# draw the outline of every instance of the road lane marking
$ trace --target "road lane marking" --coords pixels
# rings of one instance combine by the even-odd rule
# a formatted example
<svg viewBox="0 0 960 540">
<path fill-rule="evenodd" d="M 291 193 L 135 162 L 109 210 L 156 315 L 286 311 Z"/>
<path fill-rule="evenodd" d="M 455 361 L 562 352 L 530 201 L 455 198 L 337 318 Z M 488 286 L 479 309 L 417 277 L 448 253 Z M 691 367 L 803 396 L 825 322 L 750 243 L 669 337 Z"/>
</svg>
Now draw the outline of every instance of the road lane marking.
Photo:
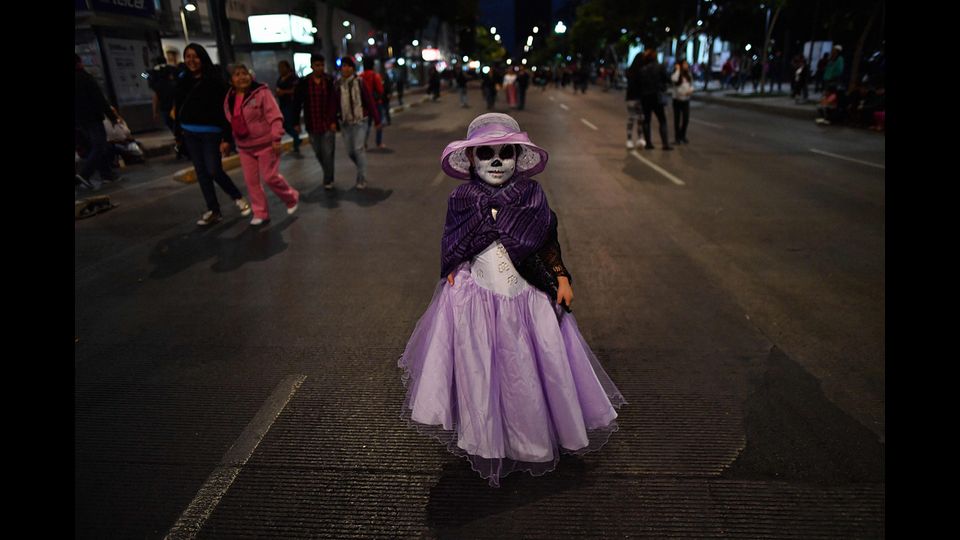
<svg viewBox="0 0 960 540">
<path fill-rule="evenodd" d="M 565 110 L 569 110 L 569 107 L 566 105 L 562 103 L 561 102 L 560 107 Z"/>
<path fill-rule="evenodd" d="M 200 489 L 198 493 L 165 537 L 165 539 L 194 539 L 232 484 L 245 464 L 276 419 L 305 380 L 306 375 L 290 375 L 280 382 L 254 418 L 220 460 L 220 464 L 210 475 Z"/>
<path fill-rule="evenodd" d="M 581 118 L 581 121 L 586 125 L 592 129 L 594 130 L 598 130 L 597 126 L 594 125 L 585 119 Z"/>
<path fill-rule="evenodd" d="M 701 124 L 720 129 L 724 129 L 724 126 L 704 121 L 696 119 L 690 119 L 691 122 L 697 123 Z"/>
<path fill-rule="evenodd" d="M 835 154 L 812 148 L 811 147 L 810 151 L 815 153 L 824 155 L 840 159 L 851 161 L 878 168 L 885 169 L 885 165 L 876 164 L 874 163 L 847 157 L 840 155 Z"/>
<path fill-rule="evenodd" d="M 548 97 L 550 101 L 555 101 L 555 98 L 552 96 L 548 96 Z"/>
<path fill-rule="evenodd" d="M 646 164 L 661 174 L 669 179 L 677 185 L 682 186 L 686 185 L 685 182 L 663 169 L 654 163 L 644 158 L 635 150 L 630 153 L 637 159 Z"/>
</svg>

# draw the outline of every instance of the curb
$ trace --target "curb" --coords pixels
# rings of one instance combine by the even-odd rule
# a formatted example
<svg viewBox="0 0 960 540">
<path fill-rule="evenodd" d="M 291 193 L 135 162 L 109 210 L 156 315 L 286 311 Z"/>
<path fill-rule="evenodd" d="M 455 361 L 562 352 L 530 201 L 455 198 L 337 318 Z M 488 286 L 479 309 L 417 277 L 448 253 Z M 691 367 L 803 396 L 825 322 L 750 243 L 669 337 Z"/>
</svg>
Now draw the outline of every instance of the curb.
<svg viewBox="0 0 960 540">
<path fill-rule="evenodd" d="M 767 105 L 750 102 L 746 99 L 742 101 L 735 98 L 718 98 L 710 96 L 699 95 L 695 93 L 692 99 L 708 103 L 717 104 L 734 108 L 746 109 L 775 115 L 807 120 L 811 120 L 816 118 L 816 109 L 800 109 L 775 105 Z"/>
</svg>

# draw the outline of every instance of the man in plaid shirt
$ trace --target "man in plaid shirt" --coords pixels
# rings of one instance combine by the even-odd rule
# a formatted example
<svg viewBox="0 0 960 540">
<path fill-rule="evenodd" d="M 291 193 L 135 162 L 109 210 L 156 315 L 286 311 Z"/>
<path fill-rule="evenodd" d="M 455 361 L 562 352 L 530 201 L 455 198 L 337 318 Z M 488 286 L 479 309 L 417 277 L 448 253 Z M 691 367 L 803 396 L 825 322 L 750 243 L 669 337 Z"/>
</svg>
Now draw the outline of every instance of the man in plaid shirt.
<svg viewBox="0 0 960 540">
<path fill-rule="evenodd" d="M 307 130 L 310 135 L 310 142 L 323 170 L 323 184 L 325 189 L 332 191 L 334 179 L 334 164 L 335 134 L 338 129 L 337 114 L 338 101 L 333 77 L 324 72 L 325 60 L 323 54 L 312 54 L 311 60 L 312 74 L 299 80 L 295 92 L 294 107 L 296 122 L 295 129 L 299 131 L 299 118 L 302 109 Z"/>
</svg>

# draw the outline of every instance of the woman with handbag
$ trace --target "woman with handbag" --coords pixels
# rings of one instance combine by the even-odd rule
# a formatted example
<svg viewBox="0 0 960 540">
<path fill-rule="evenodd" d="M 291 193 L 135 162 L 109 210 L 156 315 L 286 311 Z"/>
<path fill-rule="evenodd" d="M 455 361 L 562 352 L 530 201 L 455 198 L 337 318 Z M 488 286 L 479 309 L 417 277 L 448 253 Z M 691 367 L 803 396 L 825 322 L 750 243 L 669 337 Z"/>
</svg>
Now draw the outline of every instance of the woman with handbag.
<svg viewBox="0 0 960 540">
<path fill-rule="evenodd" d="M 674 72 L 671 76 L 671 80 L 673 84 L 673 105 L 675 132 L 675 144 L 690 144 L 686 137 L 686 133 L 689 122 L 690 106 L 690 100 L 694 90 L 693 83 L 693 79 L 687 62 L 684 58 L 676 63 Z"/>
<path fill-rule="evenodd" d="M 180 74 L 175 98 L 177 139 L 183 141 L 189 152 L 207 208 L 196 224 L 200 226 L 206 226 L 220 221 L 222 216 L 214 185 L 218 184 L 231 198 L 240 210 L 242 217 L 251 214 L 251 207 L 233 181 L 223 170 L 221 156 L 224 148 L 229 149 L 233 134 L 230 125 L 221 113 L 223 101 L 229 88 L 205 49 L 193 42 L 184 49 L 184 63 L 187 69 Z"/>
<path fill-rule="evenodd" d="M 234 138 L 241 162 L 254 216 L 249 224 L 259 226 L 269 221 L 269 211 L 264 190 L 261 181 L 267 184 L 271 189 L 286 205 L 288 214 L 293 214 L 298 208 L 299 192 L 290 186 L 279 172 L 279 159 L 282 152 L 281 139 L 284 132 L 284 118 L 276 101 L 267 86 L 254 80 L 248 68 L 241 63 L 233 67 L 231 80 L 232 86 L 223 103 L 224 112 L 231 125 Z"/>
<path fill-rule="evenodd" d="M 441 250 L 441 275 L 431 303 L 417 324 L 399 362 L 407 389 L 401 415 L 414 428 L 443 442 L 451 453 L 466 458 L 473 469 L 497 488 L 501 478 L 517 470 L 541 475 L 556 468 L 561 453 L 581 454 L 601 448 L 617 428 L 615 408 L 627 403 L 583 339 L 568 306 L 573 298 L 570 275 L 562 261 L 557 234 L 557 218 L 548 205 L 543 189 L 532 177 L 545 169 L 548 153 L 533 143 L 512 117 L 499 113 L 486 113 L 471 121 L 465 140 L 451 142 L 442 153 L 441 166 L 446 175 L 465 182 L 450 194 Z"/>
</svg>

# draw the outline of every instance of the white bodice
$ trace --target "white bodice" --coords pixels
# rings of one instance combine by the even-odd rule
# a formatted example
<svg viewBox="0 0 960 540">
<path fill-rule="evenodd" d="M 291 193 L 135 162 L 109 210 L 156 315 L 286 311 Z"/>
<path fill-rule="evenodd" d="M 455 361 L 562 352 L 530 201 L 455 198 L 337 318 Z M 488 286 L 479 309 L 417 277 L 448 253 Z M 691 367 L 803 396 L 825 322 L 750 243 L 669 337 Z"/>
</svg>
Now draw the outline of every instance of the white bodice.
<svg viewBox="0 0 960 540">
<path fill-rule="evenodd" d="M 514 297 L 524 290 L 529 285 L 520 275 L 512 263 L 506 249 L 499 240 L 495 240 L 484 250 L 472 258 L 470 268 L 472 276 L 477 285 L 494 292 L 509 297 Z M 496 220 L 496 210 L 492 210 L 494 218 Z"/>
</svg>

